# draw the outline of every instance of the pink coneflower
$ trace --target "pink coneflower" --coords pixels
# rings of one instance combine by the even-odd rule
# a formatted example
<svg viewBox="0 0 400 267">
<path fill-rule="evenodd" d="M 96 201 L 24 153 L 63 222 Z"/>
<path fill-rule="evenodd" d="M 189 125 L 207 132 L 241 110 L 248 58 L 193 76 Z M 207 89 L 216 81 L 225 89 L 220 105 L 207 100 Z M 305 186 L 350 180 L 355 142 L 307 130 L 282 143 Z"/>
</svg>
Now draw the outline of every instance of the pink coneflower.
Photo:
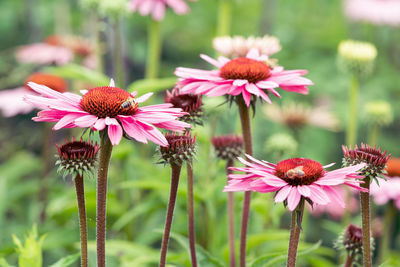
<svg viewBox="0 0 400 267">
<path fill-rule="evenodd" d="M 308 90 L 307 86 L 312 85 L 312 81 L 301 76 L 308 72 L 305 70 L 285 70 L 280 66 L 272 68 L 265 62 L 269 57 L 260 55 L 258 49 L 253 49 L 248 52 L 246 57 L 237 58 L 231 60 L 224 57 L 220 57 L 216 60 L 204 55 L 200 55 L 204 60 L 217 67 L 217 70 L 203 70 L 180 67 L 176 69 L 175 73 L 180 79 L 179 84 L 182 93 L 186 93 L 203 94 L 209 96 L 219 96 L 226 95 L 235 96 L 242 95 L 246 105 L 249 106 L 253 97 L 260 97 L 269 103 L 272 102 L 267 94 L 271 93 L 280 98 L 279 94 L 274 88 L 279 87 L 284 90 L 304 94 L 308 94 Z"/>
<path fill-rule="evenodd" d="M 60 65 L 64 65 L 71 62 L 77 57 L 81 58 L 84 66 L 93 68 L 94 64 L 92 59 L 94 50 L 91 44 L 87 41 L 80 37 L 72 36 L 65 36 L 51 35 L 44 40 L 44 42 L 25 45 L 18 48 L 16 52 L 16 57 L 19 62 L 24 63 L 30 63 L 42 65 L 53 64 Z M 85 65 L 89 63 L 90 65 Z"/>
<path fill-rule="evenodd" d="M 366 22 L 377 25 L 383 25 L 400 26 L 400 1 L 396 0 L 346 0 L 344 7 L 346 16 L 353 20 Z"/>
<path fill-rule="evenodd" d="M 124 133 L 140 142 L 147 143 L 147 139 L 162 146 L 168 145 L 167 141 L 164 136 L 156 127 L 167 129 L 173 131 L 181 131 L 191 126 L 189 124 L 176 120 L 179 117 L 186 115 L 178 108 L 171 108 L 172 104 L 164 104 L 141 107 L 138 106 L 153 94 L 151 92 L 135 99 L 137 92 L 130 93 L 114 86 L 114 82 L 111 80 L 110 86 L 98 87 L 86 91 L 82 91 L 83 96 L 70 93 L 59 93 L 43 85 L 30 82 L 27 85 L 41 96 L 26 95 L 25 100 L 42 110 L 33 120 L 38 121 L 44 121 L 57 122 L 53 129 L 58 130 L 62 128 L 72 128 L 76 127 L 89 128 L 100 131 L 108 127 L 108 135 L 112 145 L 118 145 Z"/>
<path fill-rule="evenodd" d="M 324 169 L 333 165 L 323 166 L 317 162 L 309 159 L 301 158 L 296 158 L 284 160 L 274 164 L 264 161 L 260 161 L 248 155 L 245 155 L 253 162 L 249 162 L 241 158 L 238 159 L 247 167 L 235 167 L 231 170 L 247 173 L 245 174 L 233 174 L 228 177 L 231 178 L 230 183 L 225 187 L 224 191 L 255 191 L 263 193 L 276 192 L 275 203 L 282 202 L 287 203 L 288 209 L 293 212 L 298 205 L 302 197 L 316 204 L 325 205 L 334 200 L 344 207 L 345 203 L 340 195 L 333 187 L 344 184 L 362 191 L 365 191 L 359 186 L 361 182 L 357 179 L 361 177 L 356 173 L 366 165 L 360 164 L 354 166 L 343 168 L 328 172 Z"/>
<path fill-rule="evenodd" d="M 180 15 L 188 13 L 190 9 L 185 0 L 131 0 L 129 5 L 129 9 L 133 12 L 138 11 L 141 16 L 146 16 L 151 14 L 153 19 L 157 21 L 161 21 L 165 15 L 166 8 L 169 7 L 177 14 Z M 196 0 L 189 0 L 194 1 Z"/>
<path fill-rule="evenodd" d="M 30 112 L 34 109 L 33 105 L 22 100 L 25 95 L 37 95 L 37 93 L 27 86 L 27 82 L 33 82 L 45 85 L 50 88 L 54 90 L 62 93 L 67 91 L 67 84 L 65 80 L 58 76 L 50 74 L 42 73 L 34 73 L 27 78 L 25 82 L 24 86 L 19 87 L 14 89 L 4 90 L 0 92 L 0 109 L 4 117 L 11 117 L 20 114 L 26 114 Z"/>
<path fill-rule="evenodd" d="M 363 191 L 364 189 L 359 186 L 360 182 L 357 178 L 361 178 L 356 172 L 363 168 L 366 164 L 361 164 L 328 172 L 323 169 L 333 165 L 323 166 L 319 163 L 310 159 L 300 158 L 287 159 L 279 162 L 276 165 L 265 161 L 260 161 L 248 155 L 246 155 L 251 162 L 238 158 L 246 167 L 239 168 L 235 167 L 229 169 L 245 173 L 247 174 L 232 174 L 227 176 L 231 179 L 223 191 L 255 191 L 263 193 L 273 192 L 277 192 L 275 196 L 275 203 L 283 202 L 292 213 L 290 237 L 287 266 L 294 267 L 296 263 L 297 251 L 305 203 L 307 201 L 312 205 L 314 204 L 325 205 L 334 200 L 344 207 L 345 203 L 333 186 L 346 185 Z"/>
</svg>

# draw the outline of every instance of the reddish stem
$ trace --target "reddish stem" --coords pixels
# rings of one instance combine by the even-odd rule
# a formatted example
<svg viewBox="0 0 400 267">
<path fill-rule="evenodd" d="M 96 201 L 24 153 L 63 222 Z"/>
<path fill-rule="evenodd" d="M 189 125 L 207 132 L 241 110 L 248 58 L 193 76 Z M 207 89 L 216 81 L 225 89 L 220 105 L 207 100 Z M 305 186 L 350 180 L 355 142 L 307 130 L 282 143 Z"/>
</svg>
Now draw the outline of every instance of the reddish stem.
<svg viewBox="0 0 400 267">
<path fill-rule="evenodd" d="M 167 211 L 165 226 L 164 231 L 161 248 L 160 264 L 158 265 L 161 267 L 165 267 L 166 263 L 166 258 L 168 247 L 168 245 L 170 234 L 172 222 L 176 199 L 177 195 L 178 188 L 181 169 L 181 165 L 171 164 L 171 171 L 172 169 L 171 177 L 171 181 L 170 196 Z"/>
<path fill-rule="evenodd" d="M 363 261 L 364 267 L 371 267 L 372 265 L 372 261 L 370 247 L 371 247 L 370 242 L 370 197 L 369 192 L 360 192 L 361 211 L 362 221 L 363 244 Z M 370 186 L 370 178 L 366 177 L 363 184 L 360 186 L 369 190 Z"/>
<path fill-rule="evenodd" d="M 240 267 L 246 267 L 246 258 L 247 234 L 249 215 L 250 211 L 251 191 L 246 191 L 248 192 L 244 192 L 243 206 L 242 213 L 241 229 L 240 236 Z M 242 97 L 238 97 L 238 106 L 241 123 L 244 146 L 245 153 L 252 156 L 253 155 L 252 146 L 251 130 L 249 109 L 246 105 Z"/>
<path fill-rule="evenodd" d="M 234 223 L 235 219 L 234 212 L 234 193 L 232 192 L 228 192 L 228 233 L 229 251 L 230 267 L 236 267 L 236 263 L 235 234 Z M 233 172 L 228 168 L 233 166 L 233 161 L 234 160 L 230 159 L 227 162 L 226 169 L 227 175 L 231 174 Z"/>
<path fill-rule="evenodd" d="M 97 196 L 96 229 L 97 258 L 97 267 L 105 267 L 106 265 L 105 253 L 106 231 L 106 207 L 107 187 L 108 169 L 111 155 L 112 151 L 112 146 L 107 133 L 103 131 L 101 139 L 101 144 L 99 164 L 98 172 L 97 187 Z"/>
<path fill-rule="evenodd" d="M 81 267 L 87 267 L 88 265 L 87 239 L 87 222 L 86 215 L 85 200 L 84 183 L 83 178 L 81 175 L 77 174 L 74 180 L 75 184 L 77 200 L 78 208 L 79 219 L 80 229 L 81 254 Z"/>
<path fill-rule="evenodd" d="M 348 254 L 346 258 L 346 260 L 344 266 L 345 267 L 352 267 L 353 265 L 354 257 L 355 259 L 355 254 L 353 253 L 349 254 Z"/>
<path fill-rule="evenodd" d="M 301 229 L 297 223 L 297 221 L 302 222 L 304 210 L 304 199 L 302 199 L 299 204 L 297 208 L 292 212 L 291 223 L 291 228 L 288 253 L 287 267 L 295 267 L 296 263 L 297 252 Z M 301 216 L 298 219 L 297 216 Z"/>
</svg>

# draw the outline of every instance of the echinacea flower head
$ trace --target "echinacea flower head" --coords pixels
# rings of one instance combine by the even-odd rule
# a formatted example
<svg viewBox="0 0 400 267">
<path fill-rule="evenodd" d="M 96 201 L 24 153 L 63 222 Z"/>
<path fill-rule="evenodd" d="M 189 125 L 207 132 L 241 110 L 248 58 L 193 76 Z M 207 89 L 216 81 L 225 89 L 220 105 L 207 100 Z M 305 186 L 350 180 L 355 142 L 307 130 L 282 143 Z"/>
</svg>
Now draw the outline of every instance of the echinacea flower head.
<svg viewBox="0 0 400 267">
<path fill-rule="evenodd" d="M 97 131 L 107 130 L 108 136 L 113 145 L 118 145 L 124 135 L 146 144 L 148 140 L 162 146 L 167 146 L 168 143 L 164 136 L 156 127 L 174 131 L 182 131 L 186 128 L 190 128 L 190 124 L 175 119 L 187 115 L 178 108 L 172 108 L 172 104 L 165 104 L 146 106 L 139 106 L 153 94 L 151 92 L 140 97 L 136 98 L 137 92 L 130 93 L 122 89 L 115 86 L 112 80 L 109 86 L 98 87 L 81 91 L 84 95 L 80 95 L 69 93 L 59 93 L 45 86 L 30 82 L 27 84 L 40 96 L 28 95 L 25 96 L 25 100 L 41 110 L 36 117 L 32 119 L 35 121 L 42 121 L 57 122 L 52 130 L 58 130 L 62 128 L 74 128 L 76 127 L 87 128 Z"/>
<path fill-rule="evenodd" d="M 31 104 L 27 103 L 22 99 L 26 94 L 37 95 L 27 84 L 29 82 L 33 82 L 42 84 L 54 90 L 62 93 L 67 91 L 68 87 L 67 82 L 62 78 L 58 76 L 50 74 L 44 73 L 34 73 L 25 80 L 24 86 L 12 89 L 4 90 L 0 91 L 0 109 L 4 117 L 11 117 L 15 116 L 19 114 L 25 114 L 31 112 L 35 107 Z"/>
<path fill-rule="evenodd" d="M 347 254 L 354 257 L 356 261 L 360 259 L 362 256 L 362 247 L 363 242 L 362 235 L 362 228 L 354 225 L 353 224 L 349 224 L 347 228 L 340 234 L 336 242 L 335 241 L 335 246 L 336 248 L 345 250 Z"/>
<path fill-rule="evenodd" d="M 230 59 L 224 57 L 220 57 L 216 60 L 204 55 L 200 55 L 203 59 L 217 68 L 216 70 L 203 70 L 179 67 L 175 70 L 175 75 L 179 77 L 178 85 L 181 93 L 191 93 L 209 96 L 225 96 L 234 101 L 238 96 L 242 96 L 246 105 L 250 106 L 251 102 L 259 97 L 272 104 L 269 94 L 271 93 L 280 98 L 280 94 L 274 89 L 278 87 L 284 90 L 304 94 L 308 94 L 308 86 L 314 84 L 308 79 L 301 76 L 308 72 L 305 70 L 284 70 L 282 66 L 271 67 L 266 62 L 267 56 L 260 55 L 258 50 L 252 48 L 245 57 Z"/>
<path fill-rule="evenodd" d="M 389 158 L 390 158 L 391 154 L 388 154 L 386 150 L 382 151 L 380 147 L 372 147 L 366 144 L 362 143 L 359 148 L 356 144 L 353 149 L 349 146 L 342 146 L 343 154 L 344 154 L 343 163 L 344 166 L 348 166 L 357 165 L 361 163 L 365 163 L 366 165 L 360 172 L 363 176 L 375 179 L 385 173 L 384 169 Z"/>
<path fill-rule="evenodd" d="M 257 37 L 251 36 L 247 38 L 240 36 L 232 36 L 234 37 L 227 36 L 223 36 L 217 37 L 213 39 L 213 47 L 217 52 L 226 57 L 231 58 L 236 58 L 245 57 L 251 49 L 257 49 L 261 55 L 271 56 L 281 50 L 281 46 L 278 38 L 273 36 L 265 35 L 262 37 Z"/>
<path fill-rule="evenodd" d="M 338 49 L 339 57 L 339 68 L 347 72 L 353 73 L 357 75 L 364 76 L 368 75 L 372 72 L 374 65 L 374 61 L 377 55 L 377 50 L 375 46 L 371 43 L 352 40 L 347 40 L 340 42 Z"/>
<path fill-rule="evenodd" d="M 188 114 L 179 118 L 179 119 L 188 123 L 202 125 L 204 120 L 202 120 L 204 112 L 203 109 L 202 96 L 198 95 L 188 94 L 181 94 L 177 88 L 176 88 L 171 91 L 173 92 L 166 91 L 166 95 L 164 99 L 165 103 L 171 103 L 174 108 L 180 108 Z"/>
<path fill-rule="evenodd" d="M 393 113 L 392 108 L 389 102 L 385 101 L 381 101 L 380 100 L 376 101 L 373 101 L 366 103 L 364 110 L 364 119 L 367 124 L 372 125 L 376 125 L 381 127 L 390 125 L 393 121 Z"/>
<path fill-rule="evenodd" d="M 241 136 L 233 135 L 224 135 L 220 136 L 213 137 L 210 142 L 213 144 L 217 157 L 224 160 L 235 160 L 235 159 L 243 154 L 243 139 Z"/>
<path fill-rule="evenodd" d="M 400 210 L 400 158 L 390 158 L 387 163 L 387 167 L 386 169 L 387 175 L 386 175 L 386 180 L 379 181 L 379 185 L 375 183 L 371 184 L 370 193 L 373 197 L 374 203 L 378 205 L 386 205 L 389 201 L 393 201 L 398 210 Z"/>
<path fill-rule="evenodd" d="M 345 2 L 344 9 L 346 16 L 350 19 L 354 21 L 358 21 L 370 23 L 374 25 L 387 25 L 396 27 L 400 26 L 400 1 L 396 0 L 346 0 Z"/>
<path fill-rule="evenodd" d="M 141 16 L 151 15 L 154 20 L 159 21 L 163 20 L 167 7 L 171 8 L 176 14 L 180 15 L 188 13 L 190 10 L 186 0 L 130 0 L 129 7 L 130 11 L 134 12 L 138 11 Z M 194 1 L 196 0 L 189 0 Z"/>
<path fill-rule="evenodd" d="M 312 108 L 304 104 L 292 102 L 288 102 L 283 104 L 282 106 L 274 105 L 265 106 L 263 110 L 265 115 L 269 120 L 286 125 L 289 129 L 299 129 L 309 125 L 332 131 L 336 131 L 340 128 L 338 119 L 333 112 L 332 112 L 325 106 L 319 106 Z"/>
<path fill-rule="evenodd" d="M 186 162 L 190 164 L 192 160 L 196 153 L 196 135 L 192 136 L 190 131 L 188 131 L 183 134 L 167 133 L 165 135 L 168 145 L 159 147 L 159 152 L 161 156 L 161 163 L 181 166 L 182 164 Z"/>
<path fill-rule="evenodd" d="M 74 175 L 81 175 L 81 176 L 85 173 L 93 173 L 96 163 L 97 159 L 97 155 L 100 148 L 98 144 L 93 142 L 89 140 L 85 142 L 82 138 L 79 140 L 74 139 L 73 137 L 71 141 L 67 141 L 63 144 L 57 145 L 58 155 L 58 159 L 56 163 L 59 166 L 58 171 L 63 171 L 65 176 L 69 174 Z"/>
<path fill-rule="evenodd" d="M 331 171 L 327 171 L 324 169 L 333 165 L 322 166 L 319 162 L 309 159 L 299 158 L 286 159 L 275 164 L 258 160 L 248 155 L 246 155 L 250 162 L 240 158 L 238 159 L 247 167 L 231 167 L 230 169 L 236 171 L 243 172 L 246 174 L 232 174 L 228 176 L 230 180 L 223 191 L 255 191 L 263 193 L 274 192 L 278 192 L 275 196 L 275 203 L 284 202 L 290 211 L 294 211 L 301 201 L 303 199 L 312 204 L 326 205 L 332 201 L 336 201 L 343 207 L 345 207 L 345 203 L 334 187 L 343 184 L 354 188 L 361 191 L 367 191 L 360 187 L 360 176 L 356 173 L 366 165 L 361 164 Z"/>
</svg>

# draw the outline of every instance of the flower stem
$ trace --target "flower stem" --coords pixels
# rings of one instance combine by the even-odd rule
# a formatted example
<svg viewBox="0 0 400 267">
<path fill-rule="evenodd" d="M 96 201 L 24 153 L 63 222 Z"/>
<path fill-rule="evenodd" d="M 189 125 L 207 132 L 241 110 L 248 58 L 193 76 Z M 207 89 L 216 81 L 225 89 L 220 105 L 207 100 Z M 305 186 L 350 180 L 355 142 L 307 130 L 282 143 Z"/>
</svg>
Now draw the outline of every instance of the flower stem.
<svg viewBox="0 0 400 267">
<path fill-rule="evenodd" d="M 96 232 L 97 254 L 97 267 L 106 267 L 105 254 L 106 228 L 106 207 L 107 187 L 107 183 L 108 169 L 111 155 L 112 151 L 112 146 L 107 133 L 103 131 L 101 138 L 101 143 L 99 165 L 98 171 L 97 188 L 97 200 L 96 223 Z"/>
<path fill-rule="evenodd" d="M 177 193 L 178 188 L 181 169 L 181 165 L 171 164 L 171 171 L 172 169 L 171 177 L 171 181 L 170 196 L 167 211 L 165 226 L 164 231 L 161 248 L 160 264 L 158 265 L 161 267 L 165 267 L 166 263 L 166 258 L 171 228 Z"/>
<path fill-rule="evenodd" d="M 74 180 L 75 184 L 77 200 L 79 217 L 80 229 L 81 254 L 81 267 L 87 267 L 88 265 L 87 242 L 87 221 L 86 217 L 85 198 L 84 185 L 83 176 L 77 174 Z"/>
<path fill-rule="evenodd" d="M 161 37 L 160 26 L 161 26 L 160 22 L 151 19 L 149 23 L 148 32 L 148 47 L 146 67 L 146 73 L 145 78 L 148 79 L 153 79 L 157 78 L 159 70 L 160 61 L 161 47 Z"/>
<path fill-rule="evenodd" d="M 235 219 L 234 212 L 234 193 L 232 192 L 228 192 L 228 233 L 229 251 L 230 267 L 236 267 L 236 261 L 235 242 L 235 234 L 234 223 Z M 227 175 L 231 174 L 233 172 L 228 168 L 233 166 L 233 161 L 234 160 L 230 159 L 227 162 L 226 169 Z"/>
<path fill-rule="evenodd" d="M 229 35 L 230 33 L 231 20 L 232 10 L 232 5 L 231 0 L 219 0 L 218 14 L 217 23 L 216 35 L 218 36 L 222 36 Z"/>
<path fill-rule="evenodd" d="M 195 232 L 194 211 L 194 204 L 193 183 L 193 173 L 192 162 L 188 162 L 187 165 L 187 201 L 188 223 L 188 229 L 189 243 L 192 267 L 197 267 L 196 249 L 195 246 L 196 242 L 195 237 Z"/>
<path fill-rule="evenodd" d="M 298 222 L 301 224 L 303 218 L 304 210 L 304 199 L 302 198 L 297 208 L 292 212 L 291 223 L 291 228 L 289 244 L 288 255 L 287 267 L 295 267 L 296 263 L 297 251 L 299 240 L 301 228 L 298 224 Z"/>
<path fill-rule="evenodd" d="M 391 233 L 395 216 L 397 211 L 392 200 L 387 205 L 384 219 L 384 223 L 383 234 L 380 243 L 380 249 L 378 253 L 379 257 L 378 263 L 382 263 L 388 258 L 389 250 L 390 252 L 390 247 Z"/>
<path fill-rule="evenodd" d="M 377 143 L 378 138 L 379 134 L 380 127 L 376 124 L 374 124 L 373 126 L 372 124 L 369 134 L 369 140 L 368 144 L 372 146 L 375 146 Z"/>
<path fill-rule="evenodd" d="M 353 262 L 355 257 L 355 254 L 353 253 L 349 254 L 347 254 L 346 260 L 344 266 L 345 267 L 351 267 L 353 266 Z"/>
<path fill-rule="evenodd" d="M 123 50 L 123 46 L 121 30 L 121 23 L 120 19 L 116 19 L 113 23 L 114 37 L 115 42 L 114 47 L 114 68 L 116 81 L 118 86 L 122 88 L 124 88 L 125 84 L 124 61 Z"/>
<path fill-rule="evenodd" d="M 371 247 L 370 242 L 370 197 L 369 192 L 360 192 L 361 212 L 362 218 L 363 250 L 363 261 L 364 267 L 371 267 L 372 265 L 371 253 L 370 248 Z M 361 185 L 361 187 L 365 188 L 369 190 L 370 186 L 370 177 L 366 177 Z"/>
<path fill-rule="evenodd" d="M 247 233 L 248 223 L 250 210 L 251 192 L 247 190 L 244 194 L 242 214 L 241 228 L 240 237 L 240 267 L 246 267 L 246 251 Z M 238 97 L 238 106 L 241 123 L 242 128 L 242 132 L 244 144 L 245 153 L 249 155 L 253 155 L 252 144 L 251 132 L 250 117 L 249 109 L 246 105 L 242 97 Z"/>
<path fill-rule="evenodd" d="M 357 132 L 358 102 L 358 98 L 359 84 L 358 77 L 355 73 L 351 80 L 349 91 L 349 114 L 347 132 L 346 141 L 347 145 L 354 146 L 357 140 Z"/>
</svg>

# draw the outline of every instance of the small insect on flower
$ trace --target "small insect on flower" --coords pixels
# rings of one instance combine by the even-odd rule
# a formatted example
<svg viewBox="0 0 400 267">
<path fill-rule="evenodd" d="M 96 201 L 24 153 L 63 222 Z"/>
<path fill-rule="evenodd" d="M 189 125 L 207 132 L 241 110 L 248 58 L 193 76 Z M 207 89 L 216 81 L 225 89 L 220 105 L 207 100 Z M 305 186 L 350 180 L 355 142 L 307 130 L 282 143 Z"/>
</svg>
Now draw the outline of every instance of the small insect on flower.
<svg viewBox="0 0 400 267">
<path fill-rule="evenodd" d="M 134 98 L 130 97 L 128 99 L 121 104 L 121 108 L 124 109 L 128 109 L 132 107 L 136 107 L 137 105 L 137 104 Z"/>
<path fill-rule="evenodd" d="M 297 167 L 289 170 L 285 173 L 285 177 L 290 179 L 303 178 L 305 176 L 305 172 L 303 170 L 303 166 L 299 166 Z"/>
</svg>

